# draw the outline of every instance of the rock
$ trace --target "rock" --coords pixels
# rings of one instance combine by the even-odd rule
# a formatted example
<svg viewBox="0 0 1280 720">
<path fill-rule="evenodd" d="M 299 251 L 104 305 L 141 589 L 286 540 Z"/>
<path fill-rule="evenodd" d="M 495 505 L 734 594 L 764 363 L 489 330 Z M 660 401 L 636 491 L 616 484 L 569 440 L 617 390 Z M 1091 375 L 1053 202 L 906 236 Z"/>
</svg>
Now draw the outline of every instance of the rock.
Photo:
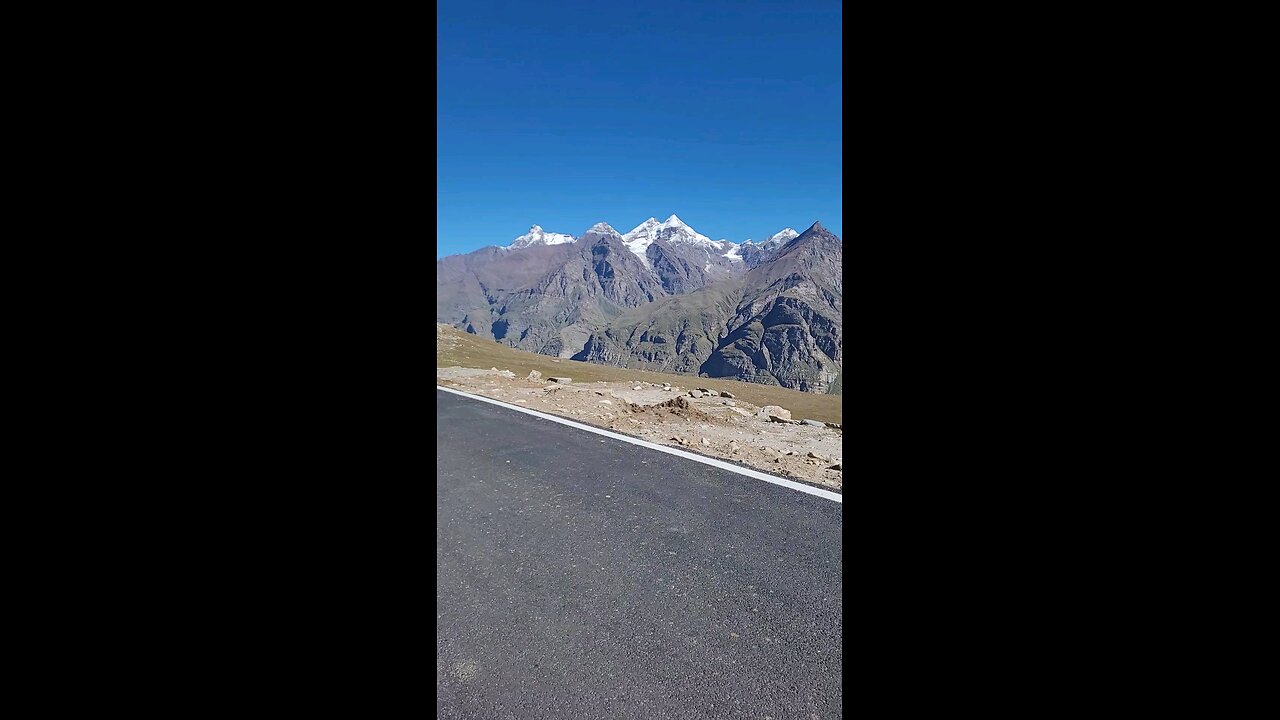
<svg viewBox="0 0 1280 720">
<path fill-rule="evenodd" d="M 841 425 L 842 424 L 838 423 L 826 422 L 828 423 L 825 423 L 827 427 L 835 429 L 841 429 Z"/>
<path fill-rule="evenodd" d="M 572 382 L 572 379 L 568 377 L 563 377 L 549 376 L 548 379 L 551 382 L 563 384 L 568 384 Z M 790 417 L 789 412 L 787 417 Z"/>
<path fill-rule="evenodd" d="M 778 416 L 774 415 L 768 416 L 769 421 L 778 423 L 794 425 L 798 425 L 801 423 L 799 421 L 782 418 Z"/>
<path fill-rule="evenodd" d="M 727 391 L 721 391 L 720 394 L 722 397 L 729 398 L 735 398 L 736 396 L 731 393 Z"/>
<path fill-rule="evenodd" d="M 826 426 L 824 422 L 822 422 L 810 419 L 805 419 L 801 422 L 806 425 L 822 428 Z"/>
<path fill-rule="evenodd" d="M 821 461 L 828 462 L 831 460 L 824 456 L 823 456 L 811 451 L 806 455 L 810 458 L 816 459 Z"/>
<path fill-rule="evenodd" d="M 756 413 L 757 417 L 766 418 L 777 418 L 785 420 L 791 420 L 791 412 L 779 406 L 773 405 L 767 405 L 759 409 Z"/>
<path fill-rule="evenodd" d="M 711 397 L 719 396 L 720 394 L 718 391 L 710 389 L 704 388 L 698 388 L 698 391 L 702 392 L 705 395 Z"/>
<path fill-rule="evenodd" d="M 632 388 L 632 389 L 636 391 L 642 390 L 643 389 L 641 385 L 637 385 Z"/>
<path fill-rule="evenodd" d="M 661 389 L 664 391 L 671 391 L 672 389 L 672 388 L 668 386 Z"/>
<path fill-rule="evenodd" d="M 551 361 L 557 363 L 561 362 L 561 360 L 557 358 L 552 358 Z"/>
<path fill-rule="evenodd" d="M 541 373 L 536 370 L 531 370 L 525 380 L 538 381 L 541 377 Z"/>
<path fill-rule="evenodd" d="M 827 469 L 837 470 L 838 471 L 842 471 L 842 462 L 837 462 L 827 467 Z"/>
<path fill-rule="evenodd" d="M 695 398 L 701 398 L 703 395 L 701 391 L 697 390 L 692 390 L 689 392 L 689 396 Z"/>
<path fill-rule="evenodd" d="M 611 405 L 612 401 L 608 399 L 604 399 L 599 401 L 598 400 L 598 404 L 607 404 Z"/>
<path fill-rule="evenodd" d="M 782 461 L 782 457 L 784 456 L 779 456 L 774 458 L 773 462 L 777 463 L 781 463 Z"/>
<path fill-rule="evenodd" d="M 705 446 L 710 446 L 711 442 L 709 438 L 704 437 L 702 440 L 702 444 Z"/>
<path fill-rule="evenodd" d="M 767 446 L 762 449 L 763 453 L 770 454 L 775 454 L 779 451 Z"/>
</svg>

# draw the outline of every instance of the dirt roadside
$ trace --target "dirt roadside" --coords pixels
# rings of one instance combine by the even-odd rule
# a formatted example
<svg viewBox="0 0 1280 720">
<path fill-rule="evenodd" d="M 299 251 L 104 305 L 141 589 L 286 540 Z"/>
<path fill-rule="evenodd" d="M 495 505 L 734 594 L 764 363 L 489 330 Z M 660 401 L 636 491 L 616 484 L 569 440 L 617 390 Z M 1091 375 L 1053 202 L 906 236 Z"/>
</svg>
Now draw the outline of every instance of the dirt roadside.
<svg viewBox="0 0 1280 720">
<path fill-rule="evenodd" d="M 668 386 L 643 381 L 574 383 L 551 382 L 547 377 L 517 377 L 508 370 L 453 367 L 437 369 L 437 383 L 511 404 L 553 414 L 657 443 L 681 448 L 744 465 L 768 473 L 834 489 L 842 488 L 842 452 L 842 430 L 823 423 L 805 424 L 770 405 L 766 411 L 734 397 L 700 392 L 696 377 L 686 386 Z"/>
</svg>

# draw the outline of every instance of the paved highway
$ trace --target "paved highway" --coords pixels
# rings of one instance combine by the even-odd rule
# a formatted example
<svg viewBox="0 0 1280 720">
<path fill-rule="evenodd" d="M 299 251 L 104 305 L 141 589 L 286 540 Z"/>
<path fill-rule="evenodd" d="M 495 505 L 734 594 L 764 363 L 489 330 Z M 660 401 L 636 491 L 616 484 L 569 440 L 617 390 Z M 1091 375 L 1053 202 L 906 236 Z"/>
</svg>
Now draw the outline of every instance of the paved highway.
<svg viewBox="0 0 1280 720">
<path fill-rule="evenodd" d="M 437 390 L 437 718 L 836 718 L 842 715 L 842 504 L 504 408 Z"/>
</svg>

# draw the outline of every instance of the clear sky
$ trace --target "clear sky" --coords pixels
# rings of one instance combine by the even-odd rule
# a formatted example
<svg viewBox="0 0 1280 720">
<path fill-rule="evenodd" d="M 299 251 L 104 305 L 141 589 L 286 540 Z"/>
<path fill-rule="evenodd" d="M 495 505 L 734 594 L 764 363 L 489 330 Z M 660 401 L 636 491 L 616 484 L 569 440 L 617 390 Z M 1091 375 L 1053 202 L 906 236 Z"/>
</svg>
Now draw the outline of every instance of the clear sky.
<svg viewBox="0 0 1280 720">
<path fill-rule="evenodd" d="M 537 223 L 547 231 L 579 235 L 600 220 L 625 233 L 652 215 L 661 221 L 673 213 L 711 239 L 761 240 L 787 226 L 802 231 L 816 220 L 842 238 L 842 56 L 841 3 L 828 1 L 543 1 L 440 0 L 438 4 L 437 95 L 437 257 L 510 242 Z"/>
</svg>

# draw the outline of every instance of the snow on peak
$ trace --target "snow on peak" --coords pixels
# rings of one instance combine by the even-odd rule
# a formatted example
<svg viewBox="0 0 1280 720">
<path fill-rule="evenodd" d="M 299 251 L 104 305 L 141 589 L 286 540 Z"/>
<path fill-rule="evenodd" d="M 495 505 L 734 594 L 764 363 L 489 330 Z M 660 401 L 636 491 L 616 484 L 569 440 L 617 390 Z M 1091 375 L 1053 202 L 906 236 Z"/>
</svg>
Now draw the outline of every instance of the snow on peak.
<svg viewBox="0 0 1280 720">
<path fill-rule="evenodd" d="M 651 217 L 622 236 L 627 239 L 643 236 L 653 236 L 661 225 L 655 218 Z"/>
<path fill-rule="evenodd" d="M 509 248 L 518 249 L 536 245 L 554 245 L 574 242 L 575 238 L 571 235 L 556 233 L 546 233 L 540 226 L 535 224 L 530 228 L 529 232 L 515 239 Z"/>
<path fill-rule="evenodd" d="M 792 228 L 788 227 L 772 236 L 763 242 L 762 245 L 781 245 L 798 236 L 798 232 Z"/>
<path fill-rule="evenodd" d="M 623 242 L 646 266 L 651 268 L 651 264 L 646 255 L 646 250 L 657 237 L 657 232 L 664 226 L 653 217 L 650 217 L 627 233 L 623 235 Z"/>
<path fill-rule="evenodd" d="M 617 231 L 607 223 L 603 222 L 598 222 L 589 229 L 588 232 L 603 232 L 617 234 Z"/>
<path fill-rule="evenodd" d="M 679 219 L 676 215 L 673 214 L 659 226 L 658 233 L 660 238 L 669 242 L 680 243 L 695 243 L 713 245 L 714 243 L 707 237 L 702 235 Z"/>
<path fill-rule="evenodd" d="M 673 243 L 693 244 L 707 246 L 703 249 L 715 248 L 723 252 L 731 244 L 727 241 L 714 241 L 698 232 L 686 224 L 677 215 L 673 214 L 660 224 L 654 216 L 649 218 L 624 235 L 623 239 L 628 248 L 642 260 L 646 265 L 651 267 L 646 254 L 647 249 L 654 241 L 659 239 Z"/>
</svg>

